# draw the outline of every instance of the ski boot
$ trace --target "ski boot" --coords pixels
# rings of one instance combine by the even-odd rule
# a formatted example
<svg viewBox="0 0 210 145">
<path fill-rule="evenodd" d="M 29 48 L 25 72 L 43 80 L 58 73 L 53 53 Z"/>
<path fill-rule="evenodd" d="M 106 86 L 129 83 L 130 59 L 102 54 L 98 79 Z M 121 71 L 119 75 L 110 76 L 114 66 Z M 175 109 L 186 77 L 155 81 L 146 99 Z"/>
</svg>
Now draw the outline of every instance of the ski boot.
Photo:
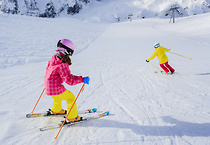
<svg viewBox="0 0 210 145">
<path fill-rule="evenodd" d="M 55 111 L 50 110 L 53 115 L 62 115 L 67 114 L 67 111 L 63 109 L 62 110 L 58 112 L 53 112 Z"/>
<path fill-rule="evenodd" d="M 79 116 L 75 117 L 77 118 L 68 119 L 67 117 L 66 123 L 68 124 L 74 122 L 78 122 L 83 120 L 83 118 Z"/>
</svg>

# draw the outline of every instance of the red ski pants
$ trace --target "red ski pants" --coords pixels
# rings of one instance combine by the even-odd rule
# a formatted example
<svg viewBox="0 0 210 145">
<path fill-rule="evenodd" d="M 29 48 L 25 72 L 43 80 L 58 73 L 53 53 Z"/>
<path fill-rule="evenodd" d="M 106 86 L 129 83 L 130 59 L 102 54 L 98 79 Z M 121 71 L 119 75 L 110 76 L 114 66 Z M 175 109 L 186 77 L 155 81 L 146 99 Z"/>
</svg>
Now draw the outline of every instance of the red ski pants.
<svg viewBox="0 0 210 145">
<path fill-rule="evenodd" d="M 168 60 L 166 63 L 160 64 L 161 68 L 167 73 L 169 72 L 169 70 L 172 72 L 176 71 L 168 64 Z"/>
</svg>

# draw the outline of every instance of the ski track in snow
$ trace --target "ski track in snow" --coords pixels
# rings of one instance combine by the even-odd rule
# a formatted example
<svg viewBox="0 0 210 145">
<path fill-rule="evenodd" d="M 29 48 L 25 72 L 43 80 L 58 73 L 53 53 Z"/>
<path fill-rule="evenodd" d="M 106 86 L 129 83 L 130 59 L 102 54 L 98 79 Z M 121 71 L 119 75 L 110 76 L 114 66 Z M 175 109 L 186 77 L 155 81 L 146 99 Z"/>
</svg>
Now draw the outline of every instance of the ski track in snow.
<svg viewBox="0 0 210 145">
<path fill-rule="evenodd" d="M 102 145 L 107 144 L 134 145 L 169 145 L 187 145 L 210 144 L 210 124 L 209 120 L 210 114 L 210 109 L 209 99 L 210 95 L 209 78 L 210 71 L 209 46 L 209 42 L 202 38 L 208 35 L 209 26 L 205 25 L 201 27 L 197 26 L 195 22 L 205 20 L 210 17 L 208 13 L 200 17 L 196 16 L 187 18 L 182 18 L 178 19 L 176 24 L 168 24 L 168 20 L 160 19 L 148 19 L 114 24 L 89 22 L 73 19 L 60 18 L 51 20 L 21 16 L 0 15 L 0 25 L 4 26 L 0 28 L 0 45 L 1 49 L 0 60 L 1 99 L 0 106 L 0 122 L 2 131 L 0 139 L 0 144 L 16 145 L 33 144 L 59 145 L 70 144 Z M 69 68 L 74 75 L 90 76 L 90 85 L 86 85 L 77 102 L 78 110 L 81 110 L 94 107 L 98 108 L 98 112 L 110 110 L 110 115 L 100 119 L 89 121 L 69 127 L 64 127 L 61 132 L 57 140 L 54 139 L 58 131 L 57 129 L 40 133 L 39 128 L 51 124 L 55 124 L 64 119 L 61 117 L 57 117 L 26 119 L 25 114 L 30 113 L 43 89 L 43 84 L 45 69 L 47 63 L 54 51 L 57 41 L 63 37 L 72 39 L 76 46 L 76 51 L 72 59 L 73 65 Z M 171 48 L 171 51 L 183 54 L 193 58 L 192 61 L 167 53 L 169 59 L 169 63 L 175 68 L 176 72 L 173 76 L 169 76 L 159 73 L 153 73 L 158 70 L 144 61 L 153 54 L 153 43 L 160 42 L 167 48 Z M 42 112 L 51 107 L 52 103 L 51 97 L 43 95 L 35 111 L 36 112 Z M 70 86 L 64 85 L 76 95 L 82 85 Z M 196 26 L 192 36 L 185 28 L 190 24 Z M 157 57 L 151 62 L 158 66 Z M 63 103 L 63 107 L 66 108 L 66 103 Z M 14 25 L 17 21 L 19 25 Z M 207 29 L 205 34 L 203 29 Z M 202 36 L 200 40 L 198 36 Z M 14 32 L 15 35 L 10 35 Z M 63 22 L 61 26 L 60 21 Z"/>
</svg>

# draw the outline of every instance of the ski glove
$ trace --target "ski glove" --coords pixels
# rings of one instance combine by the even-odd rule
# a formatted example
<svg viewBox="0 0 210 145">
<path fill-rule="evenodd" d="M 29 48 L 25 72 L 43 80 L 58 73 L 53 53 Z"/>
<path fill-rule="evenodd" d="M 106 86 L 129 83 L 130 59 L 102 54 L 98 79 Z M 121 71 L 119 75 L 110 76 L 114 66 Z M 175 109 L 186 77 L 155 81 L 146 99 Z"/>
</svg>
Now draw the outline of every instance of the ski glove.
<svg viewBox="0 0 210 145">
<path fill-rule="evenodd" d="M 149 62 L 147 59 L 146 62 Z"/>
<path fill-rule="evenodd" d="M 83 77 L 83 83 L 90 85 L 89 84 L 90 78 L 88 77 Z"/>
</svg>

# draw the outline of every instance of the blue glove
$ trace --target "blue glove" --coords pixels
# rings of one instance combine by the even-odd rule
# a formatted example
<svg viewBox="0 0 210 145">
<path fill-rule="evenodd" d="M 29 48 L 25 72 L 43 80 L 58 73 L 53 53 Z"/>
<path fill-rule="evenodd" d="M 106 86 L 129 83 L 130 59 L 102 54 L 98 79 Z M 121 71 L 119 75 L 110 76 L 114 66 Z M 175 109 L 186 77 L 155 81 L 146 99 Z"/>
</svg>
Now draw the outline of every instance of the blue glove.
<svg viewBox="0 0 210 145">
<path fill-rule="evenodd" d="M 147 59 L 146 62 L 149 62 Z"/>
<path fill-rule="evenodd" d="M 89 84 L 90 78 L 88 77 L 83 77 L 83 83 L 90 85 Z"/>
</svg>

